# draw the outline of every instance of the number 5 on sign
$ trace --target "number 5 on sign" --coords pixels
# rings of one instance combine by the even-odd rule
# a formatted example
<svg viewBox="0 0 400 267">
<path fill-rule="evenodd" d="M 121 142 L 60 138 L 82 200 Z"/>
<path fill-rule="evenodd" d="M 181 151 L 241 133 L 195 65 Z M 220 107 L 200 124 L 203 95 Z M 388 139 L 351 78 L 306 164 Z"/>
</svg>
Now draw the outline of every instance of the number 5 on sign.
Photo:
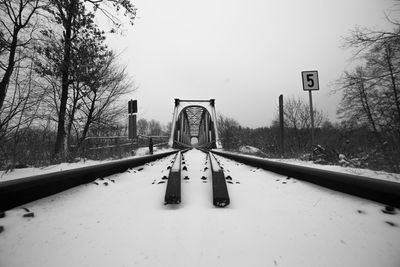
<svg viewBox="0 0 400 267">
<path fill-rule="evenodd" d="M 303 86 L 303 90 L 319 90 L 318 71 L 302 71 L 302 78 Z"/>
</svg>

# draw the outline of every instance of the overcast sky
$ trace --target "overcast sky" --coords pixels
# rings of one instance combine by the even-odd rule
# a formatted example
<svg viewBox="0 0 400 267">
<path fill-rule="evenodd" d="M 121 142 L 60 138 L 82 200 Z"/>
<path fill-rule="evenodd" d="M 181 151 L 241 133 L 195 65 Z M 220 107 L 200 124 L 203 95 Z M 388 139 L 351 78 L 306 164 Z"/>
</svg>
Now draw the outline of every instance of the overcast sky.
<svg viewBox="0 0 400 267">
<path fill-rule="evenodd" d="M 185 0 L 133 0 L 138 9 L 138 17 L 133 27 L 126 26 L 124 34 L 119 36 L 113 35 L 109 40 L 110 47 L 121 53 L 122 62 L 127 65 L 129 73 L 140 88 L 129 97 L 138 99 L 138 117 L 158 120 L 164 124 L 172 120 L 174 98 L 189 99 L 205 99 L 216 98 L 216 112 L 237 120 L 242 126 L 255 127 L 269 126 L 275 115 L 279 95 L 299 97 L 308 102 L 308 93 L 302 90 L 301 71 L 308 70 L 319 70 L 320 91 L 312 93 L 315 107 L 322 110 L 332 120 L 336 120 L 336 107 L 341 96 L 329 94 L 332 88 L 331 84 L 348 68 L 351 51 L 342 49 L 342 37 L 346 36 L 356 25 L 380 28 L 391 28 L 384 15 L 396 4 L 393 0 L 309 0 L 296 1 L 238 0 L 205 0 L 201 1 Z"/>
</svg>

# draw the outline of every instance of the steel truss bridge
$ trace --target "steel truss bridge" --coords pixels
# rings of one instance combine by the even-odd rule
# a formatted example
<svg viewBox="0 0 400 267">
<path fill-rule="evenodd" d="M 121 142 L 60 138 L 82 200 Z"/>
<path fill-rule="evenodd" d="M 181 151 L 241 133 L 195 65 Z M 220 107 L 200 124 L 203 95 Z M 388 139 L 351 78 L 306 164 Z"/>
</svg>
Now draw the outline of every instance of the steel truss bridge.
<svg viewBox="0 0 400 267">
<path fill-rule="evenodd" d="M 222 148 L 221 142 L 218 133 L 218 125 L 215 107 L 215 99 L 205 100 L 187 100 L 175 99 L 175 106 L 173 116 L 171 132 L 169 143 L 170 146 L 174 148 L 183 148 L 196 147 L 209 149 L 214 148 Z"/>
</svg>

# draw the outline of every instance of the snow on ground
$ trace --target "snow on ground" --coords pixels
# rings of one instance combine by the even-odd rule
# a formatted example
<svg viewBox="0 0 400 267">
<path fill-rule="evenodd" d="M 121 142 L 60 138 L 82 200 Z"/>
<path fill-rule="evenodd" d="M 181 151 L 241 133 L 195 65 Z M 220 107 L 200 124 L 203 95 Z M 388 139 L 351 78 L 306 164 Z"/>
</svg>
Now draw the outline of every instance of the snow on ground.
<svg viewBox="0 0 400 267">
<path fill-rule="evenodd" d="M 281 162 L 285 163 L 314 168 L 323 169 L 331 171 L 340 172 L 349 174 L 358 175 L 379 179 L 396 182 L 400 182 L 400 173 L 391 173 L 383 171 L 376 171 L 368 169 L 349 167 L 344 167 L 336 165 L 327 165 L 317 164 L 312 161 L 305 161 L 297 159 L 290 159 L 268 158 L 264 158 L 264 159 Z M 249 146 L 242 146 L 240 152 L 248 154 L 265 154 L 257 148 Z M 256 157 L 258 156 L 252 155 L 246 155 L 252 157 Z M 231 151 L 227 151 L 225 152 L 236 153 Z"/>
<path fill-rule="evenodd" d="M 396 182 L 400 182 L 400 173 L 391 173 L 383 171 L 376 171 L 368 169 L 349 167 L 344 167 L 336 165 L 325 165 L 317 164 L 311 161 L 304 161 L 296 159 L 269 159 L 267 160 L 272 160 L 291 164 L 303 166 L 316 168 L 323 169 L 331 171 L 346 173 L 355 175 L 359 175 L 368 177 Z"/>
<path fill-rule="evenodd" d="M 31 167 L 27 168 L 15 169 L 12 171 L 0 171 L 0 182 L 17 179 L 30 176 L 61 171 L 66 170 L 89 166 L 109 162 L 113 160 L 105 160 L 101 161 L 91 160 L 86 160 L 82 159 L 78 162 L 70 163 L 64 163 L 38 168 Z M 149 147 L 143 147 L 135 150 L 135 156 L 124 158 L 126 159 L 133 158 L 141 156 L 149 155 Z M 154 147 L 154 154 L 157 154 L 173 150 L 169 148 L 162 148 Z"/>
<path fill-rule="evenodd" d="M 239 149 L 239 152 L 247 154 L 257 154 L 255 153 L 266 154 L 264 153 L 259 149 L 255 147 L 246 145 L 245 146 L 241 146 Z"/>
<path fill-rule="evenodd" d="M 227 184 L 232 204 L 225 208 L 215 208 L 212 204 L 211 179 L 208 172 L 204 170 L 206 155 L 197 150 L 191 150 L 184 154 L 188 171 L 183 171 L 182 177 L 188 176 L 190 180 L 182 180 L 182 204 L 163 206 L 166 184 L 162 177 L 168 174 L 167 167 L 171 165 L 172 156 L 145 165 L 143 170 L 135 169 L 88 184 L 24 205 L 30 212 L 34 212 L 34 217 L 22 217 L 29 212 L 19 207 L 6 212 L 5 218 L 0 218 L 0 225 L 4 226 L 4 230 L 0 235 L 0 266 L 149 266 L 341 266 L 400 266 L 400 214 L 390 215 L 382 212 L 383 205 L 337 192 L 232 161 L 218 156 L 225 170 L 225 174 L 233 179 Z M 208 180 L 200 179 L 204 174 Z"/>
</svg>

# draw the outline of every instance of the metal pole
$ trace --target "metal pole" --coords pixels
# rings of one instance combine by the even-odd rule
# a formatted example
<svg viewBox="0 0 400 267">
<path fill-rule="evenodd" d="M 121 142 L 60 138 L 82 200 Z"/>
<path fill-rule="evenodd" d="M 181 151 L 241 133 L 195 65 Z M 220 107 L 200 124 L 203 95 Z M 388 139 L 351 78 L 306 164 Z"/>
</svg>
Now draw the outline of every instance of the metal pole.
<svg viewBox="0 0 400 267">
<path fill-rule="evenodd" d="M 280 143 L 281 155 L 283 158 L 284 152 L 284 122 L 283 105 L 283 95 L 280 95 L 279 98 L 279 112 L 280 130 Z"/>
<path fill-rule="evenodd" d="M 312 90 L 309 90 L 309 94 L 310 110 L 311 126 L 311 146 L 313 149 L 314 145 L 314 116 L 313 112 L 312 95 Z"/>
</svg>

